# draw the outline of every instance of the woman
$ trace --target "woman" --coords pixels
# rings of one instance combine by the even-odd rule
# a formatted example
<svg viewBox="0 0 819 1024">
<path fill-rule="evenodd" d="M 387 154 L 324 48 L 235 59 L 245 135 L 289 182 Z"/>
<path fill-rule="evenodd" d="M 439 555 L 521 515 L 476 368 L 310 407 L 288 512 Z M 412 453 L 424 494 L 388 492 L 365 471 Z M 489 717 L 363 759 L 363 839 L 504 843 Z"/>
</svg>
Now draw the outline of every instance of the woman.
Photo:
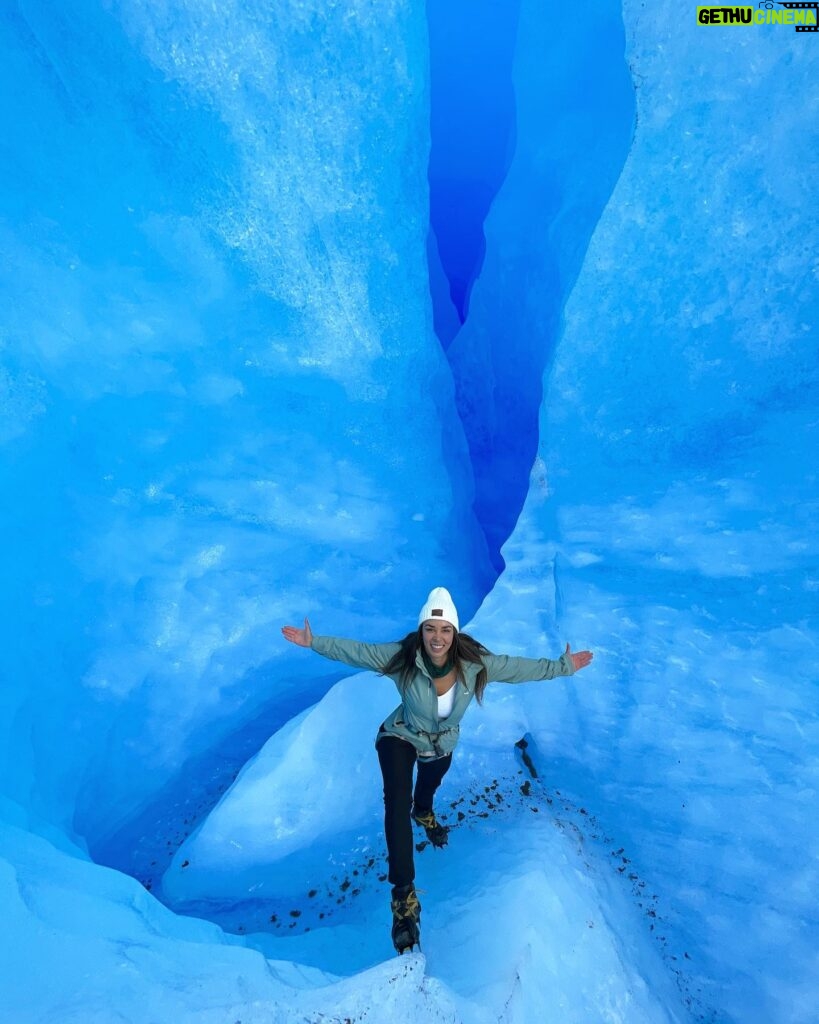
<svg viewBox="0 0 819 1024">
<path fill-rule="evenodd" d="M 421 825 L 434 846 L 443 847 L 447 842 L 447 830 L 437 821 L 433 809 L 433 797 L 449 767 L 458 737 L 460 720 L 474 696 L 480 704 L 487 683 L 494 681 L 513 683 L 571 675 L 589 664 L 594 656 L 588 651 L 572 653 L 568 644 L 560 659 L 528 659 L 494 655 L 467 634 L 459 632 L 458 612 L 446 588 L 433 588 L 418 617 L 418 628 L 398 643 L 373 644 L 313 635 L 307 618 L 303 629 L 285 625 L 281 631 L 288 641 L 355 668 L 374 670 L 393 679 L 402 697 L 401 703 L 381 725 L 375 742 L 384 783 L 385 830 L 392 897 L 392 939 L 399 953 L 419 943 L 420 904 L 415 891 L 412 820 Z M 417 776 L 413 790 L 413 769 L 417 763 Z"/>
</svg>

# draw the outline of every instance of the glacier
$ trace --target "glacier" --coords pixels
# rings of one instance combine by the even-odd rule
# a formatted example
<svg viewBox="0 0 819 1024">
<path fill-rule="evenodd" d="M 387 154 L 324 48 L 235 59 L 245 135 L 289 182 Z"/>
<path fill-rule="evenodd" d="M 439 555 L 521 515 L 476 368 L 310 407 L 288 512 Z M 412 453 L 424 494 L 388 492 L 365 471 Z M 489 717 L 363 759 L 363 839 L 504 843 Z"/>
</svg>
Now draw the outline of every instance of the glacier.
<svg viewBox="0 0 819 1024">
<path fill-rule="evenodd" d="M 224 3 L 79 0 L 67 10 L 35 0 L 14 0 L 0 15 L 3 84 L 0 385 L 3 683 L 0 693 L 0 973 L 9 1023 L 214 1021 L 685 1022 L 812 1024 L 819 1014 L 817 616 L 817 229 L 810 213 L 819 144 L 816 36 L 786 25 L 702 26 L 678 4 L 595 0 L 580 14 L 517 0 L 510 5 L 228 0 Z M 392 957 L 374 732 L 395 701 L 392 685 L 284 645 L 277 627 L 307 614 L 317 631 L 383 641 L 405 633 L 431 585 L 448 585 L 471 632 L 497 652 L 555 656 L 567 643 L 595 650 L 595 665 L 570 681 L 490 688 L 484 708 L 473 708 L 439 800 L 453 832 L 448 850 L 419 852 L 424 953 Z"/>
</svg>

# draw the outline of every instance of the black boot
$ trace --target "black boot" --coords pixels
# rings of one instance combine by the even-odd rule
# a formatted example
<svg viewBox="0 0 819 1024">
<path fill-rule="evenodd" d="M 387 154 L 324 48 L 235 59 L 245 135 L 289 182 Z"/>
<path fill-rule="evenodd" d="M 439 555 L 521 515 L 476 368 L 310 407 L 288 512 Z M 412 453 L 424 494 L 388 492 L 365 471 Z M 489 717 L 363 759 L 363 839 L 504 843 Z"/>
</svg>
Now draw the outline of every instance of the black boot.
<svg viewBox="0 0 819 1024">
<path fill-rule="evenodd" d="M 403 953 L 417 945 L 420 950 L 420 918 L 421 906 L 413 885 L 401 887 L 394 887 L 392 891 L 392 898 L 391 907 L 393 916 L 392 939 L 398 953 Z"/>
<path fill-rule="evenodd" d="M 447 845 L 448 841 L 448 832 L 447 828 L 438 822 L 433 811 L 422 811 L 414 806 L 411 815 L 414 821 L 423 827 L 426 833 L 427 837 L 434 847 L 441 848 Z"/>
</svg>

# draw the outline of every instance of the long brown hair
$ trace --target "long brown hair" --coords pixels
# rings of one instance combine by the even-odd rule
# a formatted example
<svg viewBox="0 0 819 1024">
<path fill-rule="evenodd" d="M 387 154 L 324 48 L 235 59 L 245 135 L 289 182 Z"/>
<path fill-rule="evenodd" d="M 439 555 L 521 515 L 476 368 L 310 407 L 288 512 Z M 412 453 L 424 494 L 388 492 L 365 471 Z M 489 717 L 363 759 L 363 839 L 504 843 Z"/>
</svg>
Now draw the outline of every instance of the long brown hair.
<svg viewBox="0 0 819 1024">
<path fill-rule="evenodd" d="M 478 703 L 482 703 L 483 694 L 488 682 L 486 669 L 482 663 L 482 655 L 489 655 L 491 652 L 468 634 L 455 631 L 450 652 L 457 677 L 464 678 L 464 662 L 481 665 L 475 684 L 475 695 Z M 385 675 L 398 676 L 399 686 L 402 692 L 406 689 L 416 669 L 416 657 L 419 650 L 423 650 L 422 625 L 417 630 L 409 633 L 400 642 L 400 649 L 380 672 Z"/>
</svg>

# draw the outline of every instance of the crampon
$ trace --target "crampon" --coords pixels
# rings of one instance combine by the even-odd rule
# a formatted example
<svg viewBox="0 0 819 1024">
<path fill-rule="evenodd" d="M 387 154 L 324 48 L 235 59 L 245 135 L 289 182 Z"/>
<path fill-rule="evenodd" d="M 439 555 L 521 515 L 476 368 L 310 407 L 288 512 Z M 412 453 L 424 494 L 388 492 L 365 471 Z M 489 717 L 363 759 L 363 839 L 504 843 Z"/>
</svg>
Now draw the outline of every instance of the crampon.
<svg viewBox="0 0 819 1024">
<path fill-rule="evenodd" d="M 448 844 L 448 830 L 436 818 L 432 810 L 425 812 L 413 808 L 412 813 L 413 820 L 424 828 L 428 839 L 433 846 L 437 848 L 442 848 Z"/>
<path fill-rule="evenodd" d="M 400 954 L 412 949 L 417 946 L 420 950 L 420 916 L 421 906 L 413 886 L 393 889 L 393 895 L 391 906 L 393 916 L 392 933 L 392 940 L 396 950 Z"/>
</svg>

